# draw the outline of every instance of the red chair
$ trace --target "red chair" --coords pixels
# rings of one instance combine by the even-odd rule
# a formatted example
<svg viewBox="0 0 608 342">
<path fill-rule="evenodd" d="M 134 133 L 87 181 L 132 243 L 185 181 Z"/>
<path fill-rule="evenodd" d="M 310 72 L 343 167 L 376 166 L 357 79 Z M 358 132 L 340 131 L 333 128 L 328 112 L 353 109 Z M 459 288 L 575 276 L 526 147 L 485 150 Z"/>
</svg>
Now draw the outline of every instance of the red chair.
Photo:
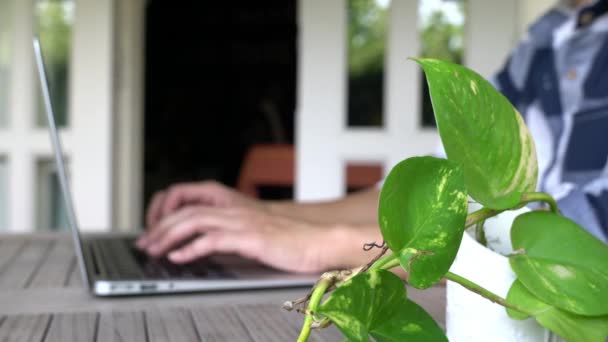
<svg viewBox="0 0 608 342">
<path fill-rule="evenodd" d="M 258 189 L 262 186 L 276 186 L 293 187 L 295 179 L 295 153 L 293 145 L 289 144 L 258 144 L 251 146 L 244 159 L 237 185 L 237 190 L 254 197 L 259 197 Z M 358 189 L 372 186 L 382 179 L 382 166 L 372 164 L 357 163 L 347 165 L 346 169 L 347 189 Z"/>
</svg>

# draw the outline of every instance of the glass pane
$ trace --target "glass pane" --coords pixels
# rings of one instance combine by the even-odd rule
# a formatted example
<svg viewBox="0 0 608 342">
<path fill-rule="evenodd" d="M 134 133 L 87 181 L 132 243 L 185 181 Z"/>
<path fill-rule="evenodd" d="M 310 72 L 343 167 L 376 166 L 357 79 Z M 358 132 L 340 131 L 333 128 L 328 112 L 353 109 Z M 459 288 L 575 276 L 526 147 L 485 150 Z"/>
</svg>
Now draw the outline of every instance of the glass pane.
<svg viewBox="0 0 608 342">
<path fill-rule="evenodd" d="M 419 27 L 421 46 L 420 56 L 434 58 L 451 61 L 459 64 L 463 62 L 464 24 L 465 26 L 466 0 L 419 0 Z M 422 115 L 421 120 L 423 126 L 436 126 L 429 94 L 428 86 L 423 73 L 421 78 L 422 86 Z"/>
<path fill-rule="evenodd" d="M 40 229 L 63 230 L 68 229 L 65 204 L 58 179 L 54 161 L 48 159 L 38 160 L 37 167 L 37 225 Z"/>
<path fill-rule="evenodd" d="M 390 0 L 348 0 L 348 57 L 347 126 L 383 126 L 383 109 L 384 63 L 387 23 Z"/>
<path fill-rule="evenodd" d="M 3 127 L 7 125 L 8 117 L 8 96 L 9 92 L 5 90 L 9 89 L 9 73 L 13 50 L 12 47 L 13 40 L 12 21 L 12 1 L 8 0 L 0 0 L 0 127 Z"/>
<path fill-rule="evenodd" d="M 0 158 L 0 231 L 6 231 L 8 221 L 7 218 L 8 205 L 7 201 L 8 197 L 7 163 L 5 158 Z"/>
<path fill-rule="evenodd" d="M 35 5 L 36 15 L 36 30 L 39 36 L 47 73 L 50 94 L 56 121 L 58 126 L 66 126 L 68 122 L 68 97 L 69 65 L 71 46 L 71 35 L 74 11 L 74 0 L 38 0 Z M 36 121 L 37 126 L 46 126 L 45 114 L 39 87 L 37 87 L 38 94 L 37 99 L 38 107 Z"/>
</svg>

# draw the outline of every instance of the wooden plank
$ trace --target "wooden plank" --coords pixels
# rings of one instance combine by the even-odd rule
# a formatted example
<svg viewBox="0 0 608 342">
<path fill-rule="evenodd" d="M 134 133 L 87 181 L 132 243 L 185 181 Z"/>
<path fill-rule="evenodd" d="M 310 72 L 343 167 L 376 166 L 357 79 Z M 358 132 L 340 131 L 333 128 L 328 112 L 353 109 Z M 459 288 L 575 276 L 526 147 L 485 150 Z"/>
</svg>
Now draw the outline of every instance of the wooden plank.
<svg viewBox="0 0 608 342">
<path fill-rule="evenodd" d="M 303 315 L 296 312 L 288 312 L 276 306 L 268 306 L 267 313 L 275 322 L 279 322 L 283 324 L 291 326 L 294 329 L 299 332 L 301 330 L 304 319 Z M 321 330 L 313 330 L 310 335 L 309 341 L 327 342 L 332 341 L 342 341 L 344 338 L 340 331 L 334 326 L 329 327 Z"/>
<path fill-rule="evenodd" d="M 0 281 L 1 281 L 6 270 L 10 266 L 23 250 L 24 246 L 25 246 L 26 242 L 25 240 L 19 240 L 15 241 L 6 241 L 2 244 L 2 248 L 0 248 Z"/>
<path fill-rule="evenodd" d="M 75 259 L 72 244 L 69 240 L 58 240 L 52 247 L 47 258 L 43 262 L 28 287 L 35 288 L 48 288 L 63 287 L 71 273 Z"/>
<path fill-rule="evenodd" d="M 103 312 L 100 317 L 98 339 L 97 337 L 97 342 L 146 342 L 147 338 L 145 320 L 143 312 Z"/>
<path fill-rule="evenodd" d="M 43 342 L 70 342 L 91 341 L 95 341 L 95 337 L 97 333 L 99 315 L 96 313 L 92 313 L 67 314 L 55 314 L 52 320 L 46 337 Z"/>
<path fill-rule="evenodd" d="M 145 312 L 148 342 L 163 341 L 184 342 L 201 340 L 194 324 L 192 316 L 188 310 L 184 309 L 158 309 Z"/>
<path fill-rule="evenodd" d="M 36 342 L 43 341 L 48 331 L 51 320 L 51 316 L 46 314 L 42 315 L 27 315 L 7 316 L 0 329 L 0 341 L 21 342 Z"/>
<path fill-rule="evenodd" d="M 51 241 L 33 240 L 25 244 L 21 252 L 15 257 L 12 260 L 4 269 L 0 278 L 0 289 L 17 289 L 25 287 L 39 269 L 42 262 L 50 250 L 53 242 Z"/>
<path fill-rule="evenodd" d="M 236 311 L 243 324 L 255 341 L 261 342 L 272 341 L 280 342 L 283 341 L 292 341 L 297 339 L 299 332 L 293 325 L 286 324 L 280 320 L 276 321 L 277 315 L 281 309 L 275 305 L 244 305 L 236 307 Z"/>
<path fill-rule="evenodd" d="M 67 275 L 65 287 L 78 288 L 82 288 L 83 286 L 83 282 L 79 267 L 77 261 L 76 256 L 73 256 L 70 265 L 69 275 L 68 276 Z"/>
<path fill-rule="evenodd" d="M 200 335 L 202 341 L 254 341 L 251 337 L 234 309 L 229 307 L 217 307 L 213 308 L 199 308 L 191 310 L 194 323 Z"/>
</svg>

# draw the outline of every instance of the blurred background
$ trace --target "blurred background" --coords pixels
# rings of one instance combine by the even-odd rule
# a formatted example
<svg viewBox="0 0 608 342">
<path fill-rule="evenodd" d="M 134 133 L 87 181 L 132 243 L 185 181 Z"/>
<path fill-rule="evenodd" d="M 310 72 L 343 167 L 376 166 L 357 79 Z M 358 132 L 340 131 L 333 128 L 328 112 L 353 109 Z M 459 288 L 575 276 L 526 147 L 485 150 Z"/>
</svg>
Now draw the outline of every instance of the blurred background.
<svg viewBox="0 0 608 342">
<path fill-rule="evenodd" d="M 500 67 L 530 22 L 555 2 L 550 0 L 283 0 L 218 2 L 150 0 L 0 0 L 0 231 L 66 230 L 64 208 L 56 177 L 30 42 L 34 34 L 39 35 L 49 74 L 50 91 L 65 151 L 78 219 L 86 230 L 133 229 L 141 227 L 146 203 L 154 192 L 176 182 L 215 179 L 261 198 L 310 200 L 331 198 L 377 183 L 393 164 L 406 157 L 434 152 L 438 141 L 423 73 L 407 57 L 421 56 L 440 58 L 462 63 L 488 77 Z"/>
</svg>

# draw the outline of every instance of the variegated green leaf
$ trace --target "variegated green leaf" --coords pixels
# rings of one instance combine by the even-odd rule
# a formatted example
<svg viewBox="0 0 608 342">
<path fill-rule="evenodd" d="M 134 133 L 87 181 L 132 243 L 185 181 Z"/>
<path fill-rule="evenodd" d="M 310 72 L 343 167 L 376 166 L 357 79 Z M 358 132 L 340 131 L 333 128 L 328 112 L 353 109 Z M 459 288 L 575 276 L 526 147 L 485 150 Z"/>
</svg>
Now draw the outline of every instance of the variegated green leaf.
<svg viewBox="0 0 608 342">
<path fill-rule="evenodd" d="M 539 299 L 526 289 L 520 282 L 516 280 L 510 289 L 506 300 L 528 311 L 532 314 L 539 324 L 563 337 L 570 342 L 604 342 L 608 336 L 608 315 L 592 317 L 581 316 L 559 309 L 544 302 Z M 512 309 L 506 309 L 509 316 L 515 319 L 526 319 L 528 316 Z"/>
<path fill-rule="evenodd" d="M 504 96 L 482 77 L 473 71 L 462 66 L 434 59 L 414 59 L 422 66 L 427 79 L 438 128 L 448 159 L 458 162 L 463 165 L 469 195 L 486 207 L 497 209 L 509 209 L 520 201 L 522 193 L 535 191 L 537 179 L 537 160 L 534 143 L 525 124 L 517 111 Z"/>
<path fill-rule="evenodd" d="M 350 341 L 370 341 L 370 335 L 378 341 L 448 341 L 440 328 L 424 310 L 414 303 L 406 299 L 406 289 L 404 283 L 396 276 L 388 271 L 377 270 L 357 275 L 337 288 L 318 309 L 317 313 L 329 318 Z"/>
<path fill-rule="evenodd" d="M 596 238 L 574 222 L 562 216 L 549 212 L 535 211 L 518 216 L 514 221 L 511 231 L 513 249 L 520 252 L 509 257 L 511 266 L 521 282 L 527 289 L 544 302 L 575 314 L 590 316 L 608 315 L 608 246 Z"/>
<path fill-rule="evenodd" d="M 408 283 L 418 288 L 427 288 L 438 282 L 447 272 L 455 257 L 462 239 L 467 211 L 467 197 L 462 169 L 455 163 L 448 160 L 431 157 L 414 157 L 403 161 L 394 167 L 386 178 L 380 195 L 379 206 L 379 222 L 382 234 L 390 249 L 399 255 L 400 262 L 409 273 Z"/>
</svg>

